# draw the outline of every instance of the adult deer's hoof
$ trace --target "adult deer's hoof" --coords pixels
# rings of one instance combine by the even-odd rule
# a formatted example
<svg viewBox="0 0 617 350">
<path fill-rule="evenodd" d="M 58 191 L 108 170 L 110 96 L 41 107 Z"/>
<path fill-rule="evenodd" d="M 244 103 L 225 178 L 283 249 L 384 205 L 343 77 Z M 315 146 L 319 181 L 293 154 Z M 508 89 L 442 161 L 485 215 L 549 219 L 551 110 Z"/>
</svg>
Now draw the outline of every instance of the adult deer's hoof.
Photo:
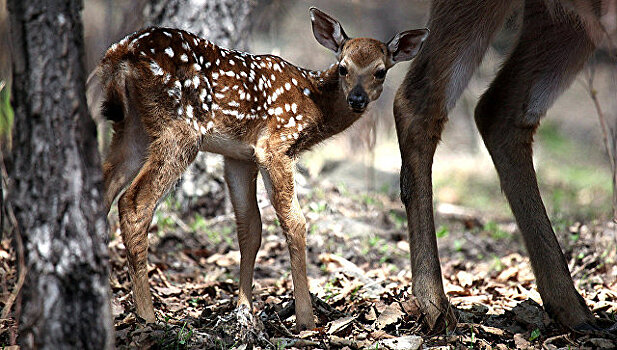
<svg viewBox="0 0 617 350">
<path fill-rule="evenodd" d="M 416 297 L 416 302 L 423 318 L 423 322 L 427 325 L 431 333 L 440 333 L 444 331 L 448 333 L 455 330 L 457 323 L 457 319 L 454 311 L 455 309 L 445 297 L 441 300 L 434 300 L 431 298 L 426 298 Z"/>
<path fill-rule="evenodd" d="M 611 320 L 600 319 L 596 319 L 592 322 L 586 322 L 573 327 L 571 327 L 572 331 L 579 334 L 592 335 L 600 337 L 613 339 L 617 339 L 617 323 Z"/>
</svg>

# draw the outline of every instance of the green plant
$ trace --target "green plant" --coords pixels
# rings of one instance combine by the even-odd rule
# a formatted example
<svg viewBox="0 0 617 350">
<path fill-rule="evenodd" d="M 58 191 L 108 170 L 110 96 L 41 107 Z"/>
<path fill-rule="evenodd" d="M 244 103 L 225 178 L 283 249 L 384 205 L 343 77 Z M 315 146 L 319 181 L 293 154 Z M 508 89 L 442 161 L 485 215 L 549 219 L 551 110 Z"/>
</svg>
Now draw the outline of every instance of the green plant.
<svg viewBox="0 0 617 350">
<path fill-rule="evenodd" d="M 497 255 L 493 254 L 492 253 L 492 257 L 493 261 L 492 264 L 492 268 L 498 272 L 502 271 L 504 269 L 504 265 L 501 260 Z"/>
<path fill-rule="evenodd" d="M 471 343 L 469 347 L 471 349 L 473 349 L 476 339 L 475 336 L 475 330 L 473 324 L 471 327 Z"/>
<path fill-rule="evenodd" d="M 398 212 L 396 211 L 390 211 L 388 214 L 390 218 L 394 223 L 397 228 L 402 228 L 406 223 L 406 217 Z"/>
<path fill-rule="evenodd" d="M 156 220 L 158 229 L 157 231 L 157 235 L 159 236 L 163 236 L 165 231 L 166 232 L 175 227 L 175 222 L 172 217 L 168 216 L 164 213 L 159 211 L 160 212 L 156 212 Z"/>
<path fill-rule="evenodd" d="M 186 325 L 187 327 L 187 323 L 185 320 L 182 327 L 177 335 L 177 344 L 176 348 L 179 349 L 181 344 L 183 347 L 187 344 L 191 337 L 193 333 L 193 330 L 189 329 L 185 331 Z"/>
<path fill-rule="evenodd" d="M 484 226 L 484 231 L 488 232 L 493 239 L 498 240 L 509 238 L 511 238 L 511 235 L 507 232 L 501 229 L 496 222 L 492 221 L 488 221 Z"/>
<path fill-rule="evenodd" d="M 14 117 L 14 113 L 12 107 L 10 103 L 10 86 L 4 81 L 0 81 L 0 143 L 6 140 L 9 146 L 11 142 L 11 132 L 13 127 Z"/>
<path fill-rule="evenodd" d="M 540 335 L 541 333 L 539 328 L 535 328 L 531 333 L 529 339 L 529 341 L 533 341 L 537 339 Z"/>
<path fill-rule="evenodd" d="M 317 213 L 321 213 L 325 211 L 327 208 L 327 203 L 324 201 L 320 201 L 318 202 L 313 202 L 309 203 L 309 209 L 313 212 Z"/>
<path fill-rule="evenodd" d="M 443 238 L 448 236 L 449 234 L 449 230 L 447 226 L 441 225 L 439 227 L 436 232 L 436 236 L 439 238 Z"/>
<path fill-rule="evenodd" d="M 453 243 L 454 249 L 455 251 L 460 252 L 462 250 L 464 241 L 460 239 L 455 239 Z"/>
</svg>

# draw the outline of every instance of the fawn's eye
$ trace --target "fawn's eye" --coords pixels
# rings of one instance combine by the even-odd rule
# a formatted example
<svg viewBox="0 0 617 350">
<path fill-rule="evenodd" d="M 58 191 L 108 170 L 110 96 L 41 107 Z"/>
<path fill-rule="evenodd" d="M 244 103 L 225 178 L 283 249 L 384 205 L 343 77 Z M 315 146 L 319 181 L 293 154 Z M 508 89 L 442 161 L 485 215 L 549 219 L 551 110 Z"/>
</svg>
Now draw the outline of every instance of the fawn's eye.
<svg viewBox="0 0 617 350">
<path fill-rule="evenodd" d="M 342 65 L 339 65 L 339 74 L 342 76 L 344 76 L 348 74 L 348 71 L 346 67 Z"/>
<path fill-rule="evenodd" d="M 384 69 L 378 69 L 374 74 L 375 78 L 380 79 L 384 79 L 386 74 L 386 70 Z"/>
</svg>

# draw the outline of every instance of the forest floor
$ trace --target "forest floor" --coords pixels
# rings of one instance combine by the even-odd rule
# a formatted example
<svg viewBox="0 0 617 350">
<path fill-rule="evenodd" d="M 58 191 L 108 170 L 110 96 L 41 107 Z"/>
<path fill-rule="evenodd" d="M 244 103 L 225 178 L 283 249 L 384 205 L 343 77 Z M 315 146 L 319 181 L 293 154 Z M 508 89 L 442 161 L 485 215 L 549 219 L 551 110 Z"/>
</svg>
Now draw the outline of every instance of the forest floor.
<svg viewBox="0 0 617 350">
<path fill-rule="evenodd" d="M 454 333 L 433 335 L 425 328 L 411 293 L 410 254 L 406 236 L 406 221 L 403 207 L 397 195 L 356 191 L 325 181 L 310 184 L 305 180 L 299 184 L 300 203 L 307 219 L 308 272 L 317 320 L 317 329 L 295 334 L 289 259 L 286 244 L 274 212 L 262 190 L 258 194 L 263 221 L 263 238 L 255 269 L 253 311 L 258 325 L 255 348 L 334 348 L 351 349 L 478 348 L 482 349 L 531 348 L 557 349 L 564 348 L 616 348 L 615 340 L 572 334 L 552 321 L 540 306 L 541 300 L 515 224 L 511 221 L 498 221 L 465 208 L 443 204 L 437 206 L 438 236 L 446 293 L 457 310 L 458 325 Z M 126 266 L 124 248 L 117 231 L 110 244 L 111 249 L 113 304 L 118 348 L 150 347 L 167 348 L 243 348 L 234 312 L 238 283 L 240 255 L 235 237 L 235 224 L 232 214 L 206 219 L 199 216 L 181 218 L 167 201 L 158 212 L 150 233 L 150 282 L 159 323 L 146 326 L 135 318 Z M 597 317 L 614 319 L 617 308 L 617 227 L 611 223 L 575 223 L 557 228 L 557 234 L 577 287 Z"/>
<path fill-rule="evenodd" d="M 616 348 L 617 342 L 602 337 L 572 334 L 552 321 L 540 306 L 541 300 L 515 224 L 511 221 L 491 218 L 468 209 L 451 205 L 437 205 L 438 237 L 445 288 L 459 320 L 456 330 L 450 334 L 431 334 L 423 324 L 411 292 L 410 258 L 404 209 L 397 195 L 381 192 L 369 193 L 348 189 L 325 180 L 318 183 L 299 181 L 299 197 L 307 222 L 308 272 L 317 320 L 317 329 L 295 333 L 290 266 L 286 244 L 273 209 L 262 190 L 257 192 L 263 220 L 263 238 L 255 269 L 253 307 L 256 323 L 255 348 L 388 349 L 449 349 L 456 348 L 505 349 L 528 349 Z M 229 214 L 207 219 L 200 216 L 181 217 L 169 200 L 160 206 L 150 230 L 150 282 L 158 322 L 148 325 L 136 318 L 128 278 L 125 249 L 112 215 L 110 248 L 112 304 L 116 333 L 116 346 L 120 349 L 145 348 L 178 349 L 190 348 L 244 349 L 234 312 L 237 295 L 240 256 L 235 236 L 235 219 Z M 557 234 L 577 287 L 597 317 L 615 319 L 617 308 L 617 227 L 612 223 L 576 222 L 557 227 Z M 0 251 L 0 267 L 4 273 L 1 307 L 17 280 L 9 237 L 4 237 Z M 0 344 L 9 340 L 8 323 L 0 327 Z"/>
</svg>

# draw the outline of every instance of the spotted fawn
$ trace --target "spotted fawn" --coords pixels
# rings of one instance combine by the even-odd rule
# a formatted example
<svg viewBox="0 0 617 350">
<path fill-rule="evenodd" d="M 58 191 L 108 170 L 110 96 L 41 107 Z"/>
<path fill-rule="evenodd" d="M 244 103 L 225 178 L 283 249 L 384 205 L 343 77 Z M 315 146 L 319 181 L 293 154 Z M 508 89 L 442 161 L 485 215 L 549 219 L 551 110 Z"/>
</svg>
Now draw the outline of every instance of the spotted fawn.
<svg viewBox="0 0 617 350">
<path fill-rule="evenodd" d="M 325 71 L 312 71 L 300 68 L 274 55 L 255 55 L 223 48 L 183 30 L 163 28 L 149 28 L 130 35 L 109 48 L 97 69 L 104 94 L 102 114 L 113 123 L 114 132 L 109 153 L 104 163 L 105 207 L 108 212 L 115 198 L 124 190 L 118 201 L 121 231 L 126 250 L 137 314 L 147 321 L 154 321 L 155 317 L 147 276 L 147 231 L 157 204 L 201 151 L 222 154 L 225 160 L 225 176 L 236 218 L 241 256 L 238 307 L 251 310 L 253 268 L 261 240 L 261 220 L 256 198 L 256 177 L 260 171 L 288 244 L 294 290 L 297 328 L 301 330 L 315 327 L 306 271 L 305 239 L 306 225 L 295 191 L 294 176 L 295 163 L 300 152 L 344 130 L 361 117 L 368 104 L 380 96 L 387 70 L 397 62 L 409 60 L 416 55 L 428 33 L 425 28 L 398 33 L 387 43 L 368 38 L 349 38 L 338 21 L 312 7 L 310 13 L 314 35 L 318 42 L 336 53 L 337 62 Z"/>
</svg>

